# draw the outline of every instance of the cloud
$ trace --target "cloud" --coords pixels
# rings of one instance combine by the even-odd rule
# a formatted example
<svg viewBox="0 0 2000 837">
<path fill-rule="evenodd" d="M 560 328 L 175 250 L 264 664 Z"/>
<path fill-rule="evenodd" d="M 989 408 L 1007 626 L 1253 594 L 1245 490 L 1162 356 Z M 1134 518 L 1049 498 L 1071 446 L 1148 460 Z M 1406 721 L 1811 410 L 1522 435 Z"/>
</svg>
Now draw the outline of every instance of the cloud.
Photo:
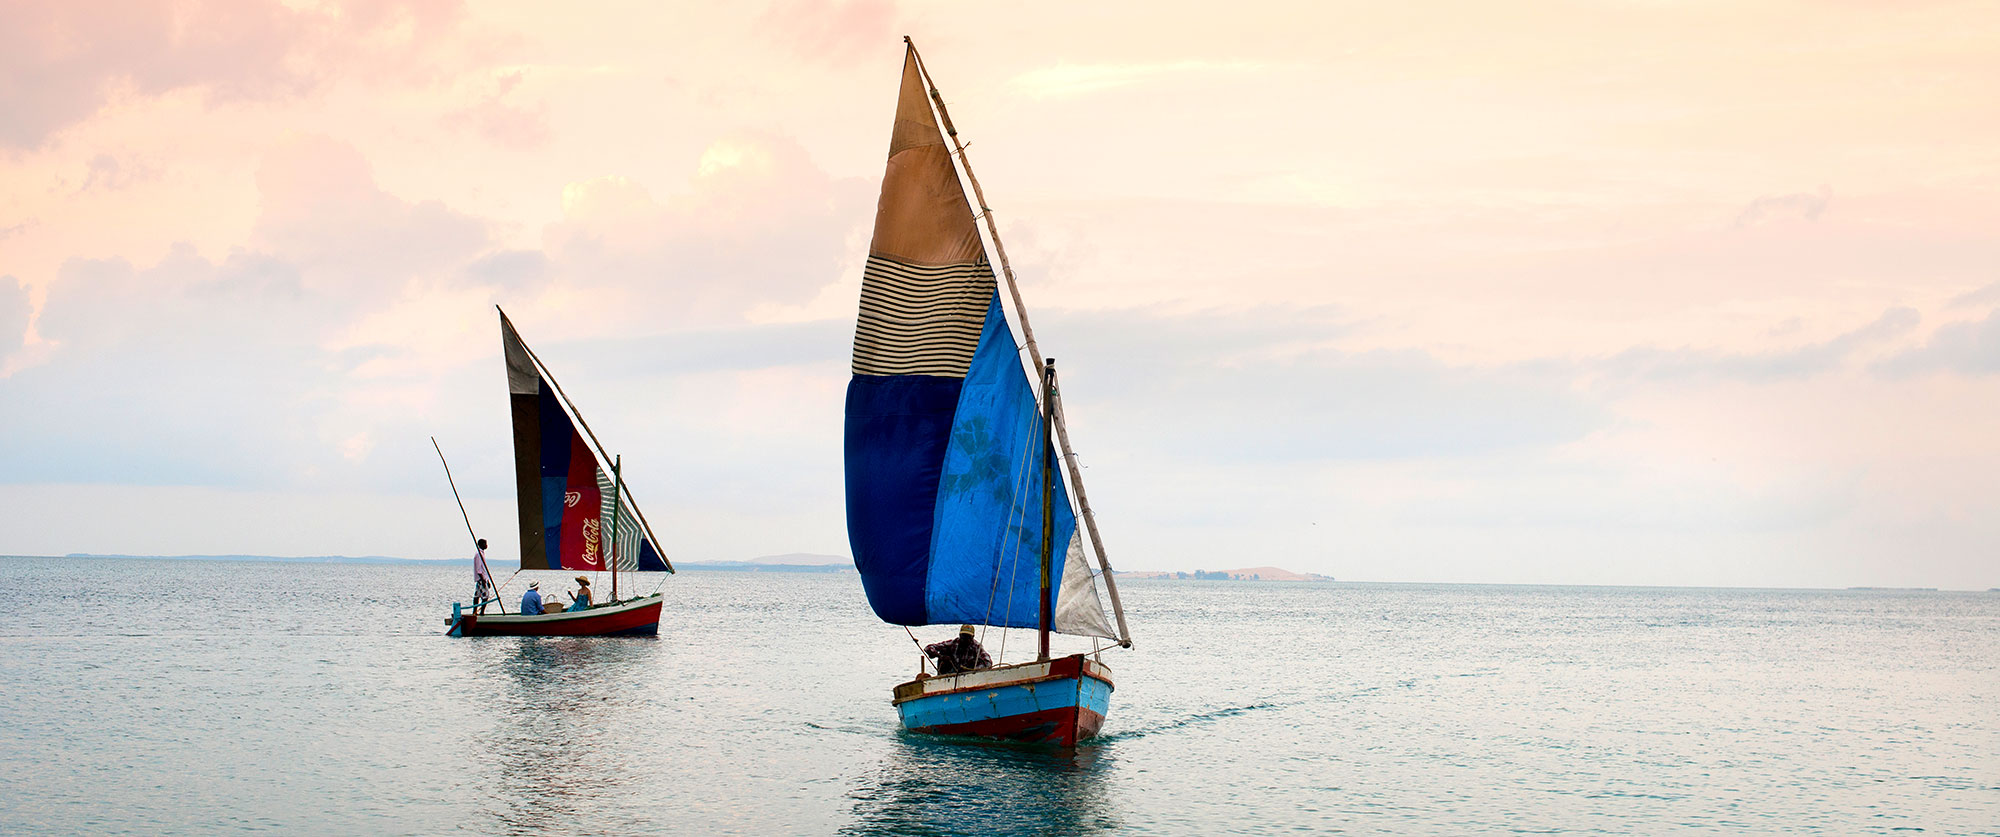
<svg viewBox="0 0 2000 837">
<path fill-rule="evenodd" d="M 27 290 L 12 275 L 0 275 L 0 368 L 4 368 L 4 361 L 23 345 L 31 311 Z"/>
<path fill-rule="evenodd" d="M 1175 76 L 1206 74 L 1242 74 L 1265 70 L 1267 66 L 1255 62 L 1186 60 L 1171 62 L 1123 64 L 1075 64 L 1063 63 L 1022 73 L 1011 79 L 1008 84 L 1021 93 L 1033 98 L 1055 98 L 1085 95 Z"/>
<path fill-rule="evenodd" d="M 1953 308 L 1972 307 L 1983 307 L 1995 305 L 2000 305 L 2000 282 L 1995 282 L 1953 298 L 1949 303 Z"/>
<path fill-rule="evenodd" d="M 58 345 L 47 362 L 24 369 L 0 384 L 0 399 L 37 407 L 0 416 L 7 436 L 38 439 L 37 445 L 8 446 L 0 455 L 0 470 L 11 481 L 95 481 L 214 484 L 258 479 L 299 464 L 310 440 L 310 402 L 328 367 L 316 341 L 337 324 L 337 306 L 303 288 L 290 265 L 242 252 L 216 264 L 182 246 L 155 265 L 142 270 L 121 259 L 70 261 L 52 286 L 38 322 L 39 334 Z"/>
<path fill-rule="evenodd" d="M 1782 217 L 1800 217 L 1808 221 L 1816 221 L 1830 204 L 1830 188 L 1823 185 L 1817 193 L 1796 193 L 1756 198 L 1740 212 L 1730 226 L 1739 229 L 1752 226 Z"/>
<path fill-rule="evenodd" d="M 661 201 L 646 187 L 622 177 L 606 177 L 570 184 L 563 193 L 564 218 L 545 232 L 545 248 L 553 271 L 568 288 L 598 296 L 607 304 L 666 328 L 741 321 L 745 313 L 758 305 L 802 303 L 839 278 L 850 259 L 849 239 L 870 217 L 873 184 L 830 178 L 792 140 L 768 136 L 742 136 L 714 142 L 704 153 L 687 191 Z"/>
<path fill-rule="evenodd" d="M 298 268 L 302 281 L 317 286 L 341 286 L 380 293 L 400 286 L 413 275 L 448 272 L 488 247 L 491 238 L 484 221 L 452 210 L 437 201 L 408 202 L 386 193 L 376 186 L 369 163 L 354 147 L 327 137 L 299 137 L 272 151 L 257 172 L 261 211 L 250 239 L 258 249 L 281 255 Z"/>
<path fill-rule="evenodd" d="M 890 0 L 779 0 L 770 4 L 755 29 L 772 33 L 796 55 L 810 61 L 832 63 L 850 63 L 860 58 L 878 56 L 883 43 L 891 43 L 897 33 L 899 16 L 896 4 Z"/>
<path fill-rule="evenodd" d="M 499 75 L 494 90 L 469 107 L 454 112 L 446 119 L 450 123 L 464 127 L 504 148 L 525 151 L 546 149 L 555 136 L 543 103 L 528 105 L 508 103 L 507 98 L 520 86 L 526 71 L 514 70 Z"/>
<path fill-rule="evenodd" d="M 1490 367 L 1452 365 L 1416 350 L 1347 352 L 1333 345 L 1352 328 L 1327 309 L 1256 308 L 1169 315 L 1143 311 L 1055 312 L 1036 332 L 1045 353 L 1057 357 L 1075 420 L 1144 444 L 1166 460 L 1283 462 L 1473 456 L 1517 448 L 1557 445 L 1576 440 L 1605 422 L 1601 407 L 1571 387 L 1571 371 L 1551 364 L 1518 364 Z"/>
<path fill-rule="evenodd" d="M 463 272 L 469 281 L 482 285 L 511 290 L 529 289 L 542 284 L 549 273 L 549 264 L 546 255 L 540 250 L 517 250 L 496 251 L 480 257 L 468 264 Z"/>
<path fill-rule="evenodd" d="M 370 0 L 296 8 L 284 4 L 214 0 L 76 0 L 48 3 L 31 0 L 0 0 L 0 91 L 0 148 L 29 149 L 41 146 L 57 131 L 95 115 L 119 91 L 153 97 L 176 90 L 196 89 L 216 101 L 268 99 L 303 92 L 317 84 L 316 65 L 364 48 L 401 52 L 449 26 L 459 10 L 457 0 Z M 409 31 L 407 39 L 377 37 L 401 29 Z"/>
<path fill-rule="evenodd" d="M 88 164 L 85 180 L 79 191 L 105 190 L 110 191 L 122 190 L 138 182 L 151 179 L 158 174 L 151 166 L 123 164 L 115 157 L 108 154 L 99 154 L 92 157 Z"/>
<path fill-rule="evenodd" d="M 1939 328 L 1923 346 L 1903 352 L 1877 363 L 1873 368 L 1879 373 L 1898 378 L 1937 372 L 1949 372 L 1973 376 L 1981 376 L 2000 373 L 2000 309 L 1981 320 L 1948 324 Z"/>
<path fill-rule="evenodd" d="M 1799 379 L 1831 371 L 1865 348 L 1911 333 L 1921 321 L 1920 313 L 1909 307 L 1891 308 L 1869 324 L 1826 341 L 1796 348 L 1762 353 L 1734 353 L 1693 350 L 1667 350 L 1645 347 L 1626 350 L 1599 364 L 1599 368 L 1617 378 L 1652 380 L 1698 378 L 1767 381 Z"/>
</svg>

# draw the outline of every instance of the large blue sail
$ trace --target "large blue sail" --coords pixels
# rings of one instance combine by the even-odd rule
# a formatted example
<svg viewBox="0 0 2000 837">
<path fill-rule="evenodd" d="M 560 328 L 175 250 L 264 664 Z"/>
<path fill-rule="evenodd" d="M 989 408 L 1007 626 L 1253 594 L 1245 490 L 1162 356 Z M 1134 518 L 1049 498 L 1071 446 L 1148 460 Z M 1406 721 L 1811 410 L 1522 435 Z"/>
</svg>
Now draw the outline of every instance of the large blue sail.
<svg viewBox="0 0 2000 837">
<path fill-rule="evenodd" d="M 905 625 L 965 623 L 1031 628 L 1039 623 L 1042 423 L 1031 379 L 1023 368 L 971 210 L 930 107 L 913 53 L 906 53 L 901 93 L 861 296 L 845 422 L 846 496 L 849 540 L 871 607 L 884 622 Z M 1050 609 L 1059 613 L 1057 598 L 1085 589 L 1099 625 L 1103 614 L 1077 552 L 1077 527 L 1058 471 Z M 1059 620 L 1056 630 L 1110 635 L 1094 626 L 1080 630 Z M 1082 588 L 1070 582 L 1081 571 Z"/>
</svg>

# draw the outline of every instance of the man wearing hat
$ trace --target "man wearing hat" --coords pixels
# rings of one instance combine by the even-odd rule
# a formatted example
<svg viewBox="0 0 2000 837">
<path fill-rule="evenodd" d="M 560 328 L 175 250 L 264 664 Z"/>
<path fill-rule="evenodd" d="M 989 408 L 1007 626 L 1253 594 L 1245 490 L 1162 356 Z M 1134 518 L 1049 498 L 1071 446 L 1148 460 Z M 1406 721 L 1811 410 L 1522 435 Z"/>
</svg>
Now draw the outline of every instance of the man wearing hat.
<svg viewBox="0 0 2000 837">
<path fill-rule="evenodd" d="M 539 580 L 530 583 L 521 600 L 520 613 L 524 615 L 540 615 L 543 611 L 542 597 L 539 592 Z"/>
<path fill-rule="evenodd" d="M 938 676 L 947 675 L 991 667 L 993 662 L 975 637 L 974 626 L 962 625 L 956 638 L 926 646 L 923 651 L 927 656 L 935 659 Z"/>
</svg>

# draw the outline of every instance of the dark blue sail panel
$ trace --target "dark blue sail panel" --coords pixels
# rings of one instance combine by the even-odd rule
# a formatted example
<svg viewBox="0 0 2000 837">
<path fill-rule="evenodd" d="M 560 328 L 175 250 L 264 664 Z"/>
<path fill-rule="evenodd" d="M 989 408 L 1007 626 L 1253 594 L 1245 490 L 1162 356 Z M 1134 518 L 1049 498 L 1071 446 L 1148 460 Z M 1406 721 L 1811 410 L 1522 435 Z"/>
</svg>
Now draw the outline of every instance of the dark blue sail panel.
<svg viewBox="0 0 2000 837">
<path fill-rule="evenodd" d="M 541 501 L 544 526 L 545 553 L 549 558 L 549 569 L 564 568 L 561 535 L 567 509 L 566 502 L 576 430 L 548 385 L 542 384 L 538 397 L 540 438 L 539 453 L 539 472 L 542 483 Z"/>
<path fill-rule="evenodd" d="M 930 569 L 925 589 L 925 611 L 930 623 L 978 623 L 996 626 L 1033 628 L 1039 626 L 1039 605 L 1043 425 L 1033 386 L 1023 369 L 996 292 L 991 299 L 985 326 L 958 400 L 938 487 Z M 1075 524 L 1059 468 L 1055 473 L 1050 609 L 1054 612 L 1066 551 Z"/>
<path fill-rule="evenodd" d="M 672 570 L 655 548 L 650 538 L 641 538 L 636 570 L 643 572 L 668 572 Z"/>
<path fill-rule="evenodd" d="M 846 488 L 850 544 L 872 609 L 886 622 L 908 625 L 965 622 L 1028 627 L 1037 625 L 1041 515 L 1038 423 L 1035 391 L 1021 363 L 1000 305 L 993 272 L 912 52 L 907 52 L 894 129 L 859 300 L 845 428 Z M 1061 566 L 1075 528 L 1065 494 L 1057 503 L 1054 590 L 1060 590 Z"/>
<path fill-rule="evenodd" d="M 858 375 L 851 380 L 846 402 L 845 445 L 847 514 L 850 543 L 869 600 L 878 617 L 893 624 L 929 625 L 924 606 L 937 486 L 962 379 L 923 375 L 874 376 Z"/>
</svg>

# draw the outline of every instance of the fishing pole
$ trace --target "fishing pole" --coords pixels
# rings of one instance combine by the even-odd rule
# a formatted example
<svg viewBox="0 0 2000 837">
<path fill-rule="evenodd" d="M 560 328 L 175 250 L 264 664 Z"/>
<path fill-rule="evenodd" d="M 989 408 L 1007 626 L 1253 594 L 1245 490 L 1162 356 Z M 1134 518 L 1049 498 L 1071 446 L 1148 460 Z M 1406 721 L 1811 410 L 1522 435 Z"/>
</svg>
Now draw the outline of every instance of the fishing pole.
<svg viewBox="0 0 2000 837">
<path fill-rule="evenodd" d="M 457 490 L 446 459 L 434 436 L 429 437 L 439 457 L 456 502 L 461 511 L 462 518 L 476 550 L 481 550 L 480 544 L 458 491 Z M 506 612 L 505 604 L 500 601 L 500 587 L 496 584 L 491 592 L 493 602 L 498 603 L 502 613 Z M 488 570 L 487 583 L 491 584 L 490 570 Z M 483 613 L 483 604 L 475 604 L 480 609 Z M 483 558 L 483 549 L 480 554 Z M 519 570 L 514 574 L 518 575 Z"/>
<path fill-rule="evenodd" d="M 472 539 L 476 548 L 478 539 L 469 520 L 469 515 L 466 511 L 461 498 L 457 491 L 447 462 L 434 436 L 430 438 L 444 468 L 449 484 L 460 509 L 469 535 Z"/>
</svg>

